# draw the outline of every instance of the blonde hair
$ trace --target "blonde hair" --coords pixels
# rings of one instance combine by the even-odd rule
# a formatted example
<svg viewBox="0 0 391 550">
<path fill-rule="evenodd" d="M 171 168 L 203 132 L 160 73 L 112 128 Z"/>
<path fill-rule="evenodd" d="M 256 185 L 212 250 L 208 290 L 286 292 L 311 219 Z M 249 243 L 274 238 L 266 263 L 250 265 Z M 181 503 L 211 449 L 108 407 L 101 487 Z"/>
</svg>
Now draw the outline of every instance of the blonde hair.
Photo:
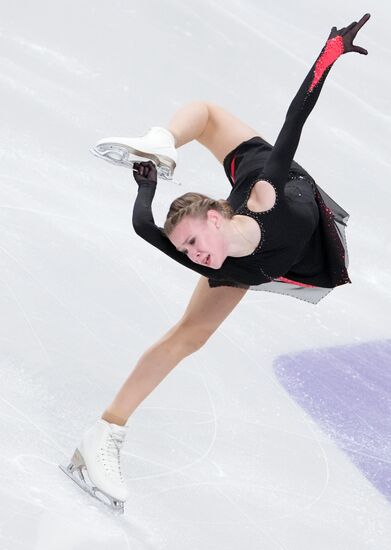
<svg viewBox="0 0 391 550">
<path fill-rule="evenodd" d="M 208 210 L 213 209 L 221 213 L 223 217 L 229 219 L 233 217 L 234 211 L 228 201 L 224 199 L 216 200 L 199 193 L 188 192 L 174 200 L 171 204 L 167 215 L 163 230 L 167 237 L 171 234 L 174 229 L 184 217 L 188 216 L 196 218 L 206 219 Z"/>
</svg>

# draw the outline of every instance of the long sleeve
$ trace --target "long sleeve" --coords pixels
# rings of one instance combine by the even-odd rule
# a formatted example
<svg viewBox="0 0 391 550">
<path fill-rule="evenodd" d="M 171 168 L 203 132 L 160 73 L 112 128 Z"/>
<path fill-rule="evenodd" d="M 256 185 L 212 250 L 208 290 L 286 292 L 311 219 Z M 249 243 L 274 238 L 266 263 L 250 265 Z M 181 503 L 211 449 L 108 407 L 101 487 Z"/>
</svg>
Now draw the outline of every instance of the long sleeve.
<svg viewBox="0 0 391 550">
<path fill-rule="evenodd" d="M 277 191 L 282 190 L 287 180 L 287 176 L 300 139 L 302 129 L 319 96 L 325 80 L 331 67 L 335 61 L 344 51 L 342 37 L 338 35 L 334 38 L 328 39 L 320 54 L 304 80 L 300 88 L 289 107 L 284 124 L 278 136 L 275 144 L 268 160 L 264 168 L 263 177 L 274 185 Z"/>
<path fill-rule="evenodd" d="M 157 183 L 150 182 L 140 184 L 134 206 L 132 219 L 132 223 L 136 233 L 145 240 L 184 266 L 189 268 L 198 273 L 205 276 L 210 276 L 216 272 L 216 270 L 192 262 L 184 253 L 178 251 L 168 238 L 164 234 L 163 229 L 155 225 L 152 210 L 152 201 L 154 197 Z"/>
<path fill-rule="evenodd" d="M 227 258 L 221 268 L 217 269 L 210 268 L 197 264 L 189 259 L 186 254 L 179 252 L 171 242 L 165 235 L 162 228 L 155 225 L 152 210 L 152 201 L 154 197 L 156 189 L 156 183 L 151 182 L 140 184 L 137 197 L 134 205 L 132 222 L 136 233 L 145 240 L 182 265 L 208 278 L 210 287 L 221 286 L 233 286 L 246 288 L 253 283 L 259 283 L 271 280 L 266 277 L 257 269 L 255 273 L 248 269 L 247 265 L 241 265 L 240 258 Z"/>
</svg>

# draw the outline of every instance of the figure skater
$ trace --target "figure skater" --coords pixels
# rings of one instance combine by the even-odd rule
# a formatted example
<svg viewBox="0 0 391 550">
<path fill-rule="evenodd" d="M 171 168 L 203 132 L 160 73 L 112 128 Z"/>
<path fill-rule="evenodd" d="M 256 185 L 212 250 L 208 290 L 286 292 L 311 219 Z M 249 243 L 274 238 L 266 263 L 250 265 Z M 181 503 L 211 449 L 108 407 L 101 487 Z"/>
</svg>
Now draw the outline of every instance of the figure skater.
<svg viewBox="0 0 391 550">
<path fill-rule="evenodd" d="M 335 287 L 349 283 L 345 228 L 349 215 L 322 190 L 305 170 L 293 160 L 304 123 L 315 105 L 330 68 L 339 56 L 349 52 L 368 53 L 364 48 L 353 45 L 354 37 L 371 16 L 367 13 L 359 21 L 339 30 L 334 26 L 326 43 L 289 107 L 285 121 L 273 148 L 253 129 L 214 103 L 203 101 L 192 101 L 175 113 L 167 128 L 152 127 L 146 135 L 138 138 L 106 138 L 95 146 L 94 153 L 116 164 L 131 167 L 139 189 L 133 211 L 133 226 L 138 235 L 183 265 L 199 273 L 201 277 L 182 317 L 164 336 L 143 354 L 113 401 L 90 429 L 86 431 L 68 466 L 61 468 L 84 489 L 113 508 L 123 512 L 128 493 L 121 471 L 120 453 L 127 431 L 127 421 L 137 407 L 182 359 L 200 349 L 232 311 L 249 289 L 264 290 L 291 295 L 315 304 Z M 195 139 L 204 146 L 222 163 L 232 187 L 228 200 L 215 200 L 199 193 L 187 193 L 172 202 L 163 229 L 155 226 L 151 206 L 157 183 L 157 175 L 170 180 L 176 165 L 177 149 Z M 131 155 L 147 159 L 142 162 L 131 161 Z"/>
</svg>

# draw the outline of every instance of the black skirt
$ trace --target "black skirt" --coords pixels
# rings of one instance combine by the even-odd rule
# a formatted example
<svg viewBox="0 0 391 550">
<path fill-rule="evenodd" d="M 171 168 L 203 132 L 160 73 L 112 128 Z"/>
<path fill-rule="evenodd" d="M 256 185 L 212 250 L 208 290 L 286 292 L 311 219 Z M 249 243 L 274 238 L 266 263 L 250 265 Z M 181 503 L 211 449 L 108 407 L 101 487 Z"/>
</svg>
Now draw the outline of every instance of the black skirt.
<svg viewBox="0 0 391 550">
<path fill-rule="evenodd" d="M 287 295 L 316 304 L 334 288 L 347 283 L 351 283 L 347 270 L 349 263 L 346 236 L 346 230 L 349 214 L 326 193 L 315 181 L 308 172 L 296 162 L 292 161 L 290 175 L 290 179 L 299 178 L 305 184 L 311 185 L 314 193 L 314 199 L 319 211 L 319 223 L 314 238 L 314 250 L 322 250 L 324 268 L 315 277 L 311 275 L 311 250 L 309 250 L 306 260 L 302 265 L 293 266 L 291 271 L 275 280 L 257 285 L 250 286 L 249 289 L 273 292 Z M 223 162 L 224 169 L 228 179 L 233 187 L 244 180 L 252 181 L 255 174 L 260 174 L 273 146 L 259 136 L 255 136 L 239 145 L 226 156 Z M 308 267 L 307 271 L 305 266 L 307 261 Z"/>
</svg>

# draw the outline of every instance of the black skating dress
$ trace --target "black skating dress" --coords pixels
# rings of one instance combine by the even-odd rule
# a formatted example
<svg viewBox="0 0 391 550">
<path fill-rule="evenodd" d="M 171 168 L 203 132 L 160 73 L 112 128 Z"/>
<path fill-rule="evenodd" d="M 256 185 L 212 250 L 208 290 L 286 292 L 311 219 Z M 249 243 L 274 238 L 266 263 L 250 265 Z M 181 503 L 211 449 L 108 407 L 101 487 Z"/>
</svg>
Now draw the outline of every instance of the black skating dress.
<svg viewBox="0 0 391 550">
<path fill-rule="evenodd" d="M 313 179 L 293 158 L 297 148 L 303 126 L 317 100 L 331 66 L 343 52 L 343 39 L 339 36 L 328 40 L 289 107 L 284 124 L 273 147 L 258 135 L 242 143 L 227 155 L 224 161 L 224 169 L 233 189 L 227 199 L 236 214 L 252 216 L 260 225 L 261 239 L 257 247 L 250 255 L 242 257 L 227 257 L 220 269 L 214 269 L 192 262 L 185 253 L 179 252 L 165 235 L 162 228 L 155 225 L 151 207 L 156 188 L 156 182 L 145 181 L 140 184 L 133 211 L 133 226 L 137 234 L 181 264 L 208 278 L 210 287 L 233 286 L 255 290 L 262 290 L 289 295 L 316 304 L 335 287 L 351 282 L 347 273 L 348 259 L 345 230 L 349 215 L 319 187 Z M 253 212 L 246 207 L 254 183 L 264 179 L 273 186 L 276 194 L 276 201 L 271 209 L 261 212 Z"/>
</svg>

